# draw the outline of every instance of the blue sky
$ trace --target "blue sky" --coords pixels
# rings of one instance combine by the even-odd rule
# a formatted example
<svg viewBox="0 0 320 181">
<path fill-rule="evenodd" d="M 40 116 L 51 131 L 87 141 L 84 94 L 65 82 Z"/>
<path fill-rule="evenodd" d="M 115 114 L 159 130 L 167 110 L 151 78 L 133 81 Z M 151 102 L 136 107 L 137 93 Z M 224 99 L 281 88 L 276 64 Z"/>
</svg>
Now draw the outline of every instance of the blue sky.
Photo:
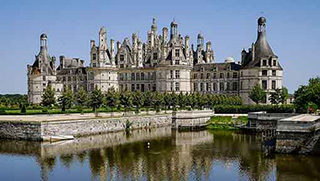
<svg viewBox="0 0 320 181">
<path fill-rule="evenodd" d="M 104 25 L 107 29 L 109 39 L 122 40 L 126 37 L 131 37 L 132 32 L 138 32 L 142 40 L 146 40 L 146 33 L 150 28 L 153 16 L 157 19 L 159 34 L 163 26 L 169 26 L 174 17 L 179 24 L 179 32 L 184 36 L 189 34 L 192 44 L 196 42 L 197 33 L 201 32 L 205 37 L 205 41 L 211 40 L 215 54 L 215 62 L 222 62 L 228 55 L 239 61 L 242 48 L 248 48 L 256 39 L 257 18 L 264 15 L 267 19 L 267 38 L 275 53 L 279 56 L 279 60 L 284 69 L 284 85 L 292 92 L 297 89 L 299 85 L 306 84 L 310 77 L 320 76 L 319 44 L 320 40 L 320 0 L 270 0 L 266 1 L 252 0 L 163 0 L 159 1 L 143 0 L 80 0 L 76 1 L 66 0 L 9 0 L 1 2 L 0 10 L 0 63 L 0 93 L 27 93 L 26 66 L 33 63 L 34 57 L 39 52 L 39 37 L 42 32 L 48 33 L 49 55 L 64 55 L 68 57 L 78 57 L 85 60 L 88 65 L 90 40 L 97 39 L 99 28 Z"/>
</svg>

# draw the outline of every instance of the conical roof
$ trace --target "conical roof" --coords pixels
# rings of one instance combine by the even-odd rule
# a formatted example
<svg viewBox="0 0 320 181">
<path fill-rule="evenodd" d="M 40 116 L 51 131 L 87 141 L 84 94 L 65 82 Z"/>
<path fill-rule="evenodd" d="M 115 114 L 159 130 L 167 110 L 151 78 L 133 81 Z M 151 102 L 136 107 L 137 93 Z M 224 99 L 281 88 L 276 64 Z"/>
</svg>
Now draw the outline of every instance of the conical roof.
<svg viewBox="0 0 320 181">
<path fill-rule="evenodd" d="M 257 39 L 255 43 L 254 50 L 254 54 L 255 60 L 257 60 L 259 61 L 264 57 L 268 58 L 275 55 L 272 50 L 266 38 L 266 32 L 264 31 L 260 32 L 258 32 L 258 36 Z"/>
</svg>

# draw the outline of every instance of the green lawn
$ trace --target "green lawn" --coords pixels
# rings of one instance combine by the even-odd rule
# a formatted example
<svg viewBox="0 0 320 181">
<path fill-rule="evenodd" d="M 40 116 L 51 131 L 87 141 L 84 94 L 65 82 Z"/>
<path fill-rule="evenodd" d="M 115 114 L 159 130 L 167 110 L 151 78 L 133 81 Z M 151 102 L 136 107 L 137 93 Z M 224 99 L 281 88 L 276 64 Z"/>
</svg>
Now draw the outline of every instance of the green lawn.
<svg viewBox="0 0 320 181">
<path fill-rule="evenodd" d="M 240 125 L 245 124 L 249 121 L 248 120 L 247 116 L 241 116 L 236 119 L 232 119 L 232 117 L 230 116 L 214 116 L 207 122 L 208 124 L 207 128 L 209 129 L 216 130 L 237 130 L 236 125 Z"/>
</svg>

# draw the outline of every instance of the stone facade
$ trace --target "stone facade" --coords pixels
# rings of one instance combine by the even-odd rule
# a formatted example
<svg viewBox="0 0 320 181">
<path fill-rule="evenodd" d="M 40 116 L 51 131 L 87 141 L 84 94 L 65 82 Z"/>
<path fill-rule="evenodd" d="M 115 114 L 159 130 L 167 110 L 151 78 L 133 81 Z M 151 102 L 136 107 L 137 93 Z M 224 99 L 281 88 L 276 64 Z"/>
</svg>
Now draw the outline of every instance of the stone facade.
<svg viewBox="0 0 320 181">
<path fill-rule="evenodd" d="M 161 34 L 159 36 L 156 21 L 154 18 L 151 27 L 147 34 L 147 42 L 142 42 L 136 33 L 133 33 L 131 40 L 125 38 L 123 42 L 112 40 L 108 41 L 107 31 L 105 27 L 102 27 L 99 32 L 99 40 L 98 44 L 92 39 L 90 43 L 90 63 L 88 67 L 84 67 L 84 61 L 77 58 L 70 59 L 60 56 L 60 65 L 56 70 L 55 65 L 55 57 L 49 57 L 47 49 L 47 35 L 41 34 L 41 45 L 40 52 L 32 66 L 28 64 L 28 92 L 29 102 L 36 104 L 41 103 L 41 96 L 45 88 L 48 84 L 52 84 L 58 96 L 65 86 L 70 86 L 75 93 L 82 85 L 87 91 L 91 91 L 97 88 L 105 92 L 112 87 L 121 91 L 134 91 L 138 90 L 142 91 L 177 92 L 200 92 L 204 93 L 238 95 L 242 97 L 245 104 L 252 104 L 249 94 L 253 86 L 260 84 L 268 92 L 265 103 L 269 103 L 268 97 L 270 92 L 282 87 L 282 68 L 278 62 L 278 58 L 273 52 L 266 39 L 266 19 L 262 17 L 258 21 L 258 36 L 257 40 L 248 51 L 243 50 L 241 54 L 241 62 L 236 62 L 233 58 L 229 57 L 222 63 L 216 63 L 214 60 L 214 52 L 210 41 L 204 43 L 204 35 L 198 34 L 196 47 L 190 44 L 190 38 L 188 35 L 184 37 L 178 32 L 178 24 L 174 20 L 170 25 L 170 33 L 168 28 L 164 27 Z"/>
</svg>

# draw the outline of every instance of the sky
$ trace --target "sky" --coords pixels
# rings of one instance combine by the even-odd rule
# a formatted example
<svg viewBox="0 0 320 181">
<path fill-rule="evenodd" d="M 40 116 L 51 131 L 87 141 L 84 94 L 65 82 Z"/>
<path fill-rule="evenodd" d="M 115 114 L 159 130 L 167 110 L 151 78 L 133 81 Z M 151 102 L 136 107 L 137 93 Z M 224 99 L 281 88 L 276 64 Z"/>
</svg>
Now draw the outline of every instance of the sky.
<svg viewBox="0 0 320 181">
<path fill-rule="evenodd" d="M 173 18 L 179 25 L 178 29 L 182 36 L 189 35 L 191 43 L 196 43 L 196 35 L 200 32 L 205 36 L 205 41 L 211 41 L 215 56 L 215 62 L 223 62 L 227 56 L 233 57 L 236 61 L 240 61 L 241 49 L 250 47 L 251 43 L 255 42 L 257 35 L 257 19 L 261 16 L 267 17 L 267 39 L 273 50 L 278 57 L 281 65 L 284 69 L 284 85 L 292 93 L 301 85 L 308 83 L 308 78 L 320 76 L 320 62 L 319 58 L 320 48 L 320 0 L 186 0 L 79 0 L 75 1 L 69 0 L 2 0 L 0 7 L 0 94 L 11 93 L 27 93 L 27 64 L 33 64 L 36 55 L 39 51 L 39 35 L 44 32 L 48 35 L 48 49 L 50 55 L 82 58 L 89 65 L 90 41 L 92 39 L 97 41 L 99 28 L 104 25 L 107 30 L 108 42 L 111 38 L 122 42 L 124 38 L 131 37 L 133 32 L 138 33 L 140 38 L 145 41 L 152 22 L 152 18 L 157 18 L 158 34 L 165 25 L 168 29 Z"/>
</svg>

